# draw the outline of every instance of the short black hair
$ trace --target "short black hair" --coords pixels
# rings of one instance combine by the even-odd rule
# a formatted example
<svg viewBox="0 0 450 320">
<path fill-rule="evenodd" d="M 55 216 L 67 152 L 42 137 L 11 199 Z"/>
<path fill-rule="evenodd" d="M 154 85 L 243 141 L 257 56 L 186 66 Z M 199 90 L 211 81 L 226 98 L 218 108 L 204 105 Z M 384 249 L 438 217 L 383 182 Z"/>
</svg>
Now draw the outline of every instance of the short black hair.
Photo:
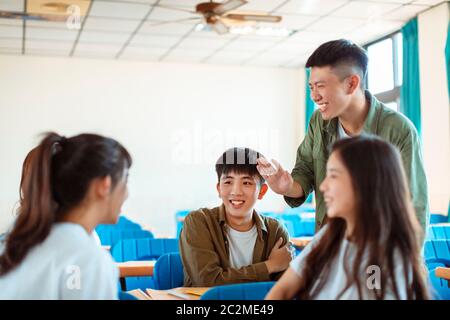
<svg viewBox="0 0 450 320">
<path fill-rule="evenodd" d="M 367 53 L 363 48 L 348 40 L 344 39 L 338 39 L 340 40 L 335 40 L 324 43 L 317 48 L 308 59 L 306 63 L 305 68 L 329 66 L 333 68 L 343 65 L 348 65 L 357 68 L 360 74 L 361 80 L 361 87 L 364 88 L 367 71 L 368 61 L 368 57 Z"/>
<path fill-rule="evenodd" d="M 261 176 L 256 167 L 257 163 L 256 159 L 263 157 L 263 155 L 256 151 L 249 148 L 243 148 L 235 147 L 227 150 L 220 156 L 216 163 L 215 167 L 218 179 L 220 181 L 221 176 L 228 173 L 233 172 L 240 174 L 247 174 L 252 177 L 256 176 L 260 179 L 261 185 L 265 182 L 264 178 Z"/>
</svg>

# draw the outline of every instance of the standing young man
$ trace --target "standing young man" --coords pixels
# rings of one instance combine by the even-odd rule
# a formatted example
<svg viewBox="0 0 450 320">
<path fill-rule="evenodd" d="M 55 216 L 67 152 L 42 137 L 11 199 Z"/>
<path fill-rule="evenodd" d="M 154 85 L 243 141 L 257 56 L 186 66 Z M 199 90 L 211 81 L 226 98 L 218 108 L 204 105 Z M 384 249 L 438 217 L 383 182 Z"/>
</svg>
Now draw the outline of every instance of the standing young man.
<svg viewBox="0 0 450 320">
<path fill-rule="evenodd" d="M 293 207 L 300 206 L 312 191 L 316 191 L 316 230 L 320 229 L 326 221 L 326 211 L 324 198 L 319 186 L 325 177 L 327 160 L 329 156 L 329 147 L 338 139 L 365 133 L 377 135 L 396 146 L 400 151 L 417 217 L 422 227 L 426 230 L 428 205 L 428 193 L 419 136 L 413 124 L 403 115 L 387 107 L 365 89 L 368 59 L 366 52 L 360 47 L 350 41 L 341 39 L 324 43 L 315 50 L 306 63 L 306 67 L 311 69 L 309 84 L 311 91 L 311 97 L 318 107 L 311 117 L 306 137 L 298 148 L 295 166 L 291 174 L 282 168 L 280 164 L 274 160 L 275 170 L 266 159 L 258 159 L 258 169 L 272 190 L 284 196 L 287 203 Z"/>
</svg>

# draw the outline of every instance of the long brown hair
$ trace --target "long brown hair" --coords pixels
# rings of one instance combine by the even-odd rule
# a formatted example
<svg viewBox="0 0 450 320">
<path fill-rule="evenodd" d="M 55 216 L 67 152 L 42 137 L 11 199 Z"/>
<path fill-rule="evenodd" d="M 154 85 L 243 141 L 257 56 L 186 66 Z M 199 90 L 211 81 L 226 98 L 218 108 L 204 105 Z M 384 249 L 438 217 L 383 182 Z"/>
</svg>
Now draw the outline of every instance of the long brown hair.
<svg viewBox="0 0 450 320">
<path fill-rule="evenodd" d="M 363 299 L 363 288 L 360 275 L 371 265 L 379 266 L 381 273 L 380 289 L 373 289 L 374 299 L 384 299 L 388 288 L 392 289 L 395 298 L 400 300 L 400 292 L 406 291 L 406 299 L 428 299 L 429 297 L 420 249 L 423 233 L 414 212 L 399 152 L 394 146 L 370 135 L 338 140 L 332 148 L 350 174 L 356 201 L 356 214 L 354 231 L 352 235 L 352 242 L 357 250 L 351 267 L 345 263 L 344 268 L 347 278 L 346 286 L 337 297 L 342 296 L 351 286 L 356 285 L 359 298 Z M 346 221 L 340 218 L 328 218 L 326 231 L 306 257 L 298 297 L 302 299 L 311 299 L 324 287 L 330 272 L 330 264 L 336 257 L 346 233 Z M 402 263 L 406 288 L 400 288 L 395 277 L 395 266 Z M 347 250 L 345 257 L 349 257 Z"/>
<path fill-rule="evenodd" d="M 52 225 L 56 222 L 69 210 L 77 206 L 84 198 L 91 181 L 96 178 L 110 176 L 113 188 L 120 179 L 125 169 L 130 167 L 132 163 L 131 157 L 125 148 L 119 143 L 112 139 L 93 134 L 81 134 L 67 139 L 55 133 L 47 133 L 39 145 L 29 153 L 24 163 L 21 182 L 21 196 L 18 216 L 11 231 L 7 234 L 4 253 L 0 256 L 0 275 L 4 275 L 16 267 L 25 257 L 29 250 L 46 239 L 50 232 Z"/>
</svg>

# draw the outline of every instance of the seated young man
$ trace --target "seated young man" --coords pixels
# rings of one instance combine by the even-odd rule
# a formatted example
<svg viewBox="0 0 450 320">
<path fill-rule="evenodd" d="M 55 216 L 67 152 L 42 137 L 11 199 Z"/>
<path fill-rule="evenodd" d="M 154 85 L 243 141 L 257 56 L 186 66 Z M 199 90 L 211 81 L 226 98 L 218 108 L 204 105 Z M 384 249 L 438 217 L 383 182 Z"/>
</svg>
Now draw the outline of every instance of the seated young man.
<svg viewBox="0 0 450 320">
<path fill-rule="evenodd" d="M 287 231 L 277 220 L 258 214 L 254 209 L 257 200 L 262 199 L 268 188 L 256 167 L 256 159 L 263 156 L 248 148 L 233 148 L 226 151 L 219 159 L 216 164 L 216 170 L 218 178 L 217 189 L 219 196 L 222 200 L 222 205 L 211 209 L 203 208 L 192 212 L 185 218 L 179 241 L 180 252 L 184 268 L 184 286 L 212 286 L 235 283 L 276 280 L 288 266 L 292 258 L 293 251 L 290 245 Z"/>
</svg>

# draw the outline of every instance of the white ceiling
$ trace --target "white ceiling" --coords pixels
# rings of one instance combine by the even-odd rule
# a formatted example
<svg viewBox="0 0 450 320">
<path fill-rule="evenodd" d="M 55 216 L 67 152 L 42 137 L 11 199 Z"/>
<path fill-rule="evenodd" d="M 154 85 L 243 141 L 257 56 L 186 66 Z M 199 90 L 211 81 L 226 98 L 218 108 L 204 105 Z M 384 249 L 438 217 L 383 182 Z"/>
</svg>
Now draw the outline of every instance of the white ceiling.
<svg viewBox="0 0 450 320">
<path fill-rule="evenodd" d="M 275 24 L 259 23 L 260 26 L 283 27 L 296 30 L 290 37 L 227 34 L 219 35 L 211 31 L 195 31 L 196 21 L 161 23 L 198 16 L 187 12 L 194 10 L 196 4 L 205 1 L 197 0 L 93 0 L 87 16 L 83 21 L 79 30 L 69 30 L 64 23 L 39 21 L 0 19 L 0 54 L 89 57 L 96 58 L 224 64 L 295 68 L 303 65 L 307 58 L 320 43 L 337 38 L 347 38 L 362 45 L 399 30 L 411 18 L 433 6 L 446 1 L 438 0 L 249 0 L 247 4 L 239 8 L 240 11 L 263 11 L 283 16 L 282 22 Z M 24 0 L 0 0 L 0 10 L 17 11 L 24 11 Z M 183 10 L 175 10 L 159 7 L 158 5 L 175 7 Z"/>
</svg>

